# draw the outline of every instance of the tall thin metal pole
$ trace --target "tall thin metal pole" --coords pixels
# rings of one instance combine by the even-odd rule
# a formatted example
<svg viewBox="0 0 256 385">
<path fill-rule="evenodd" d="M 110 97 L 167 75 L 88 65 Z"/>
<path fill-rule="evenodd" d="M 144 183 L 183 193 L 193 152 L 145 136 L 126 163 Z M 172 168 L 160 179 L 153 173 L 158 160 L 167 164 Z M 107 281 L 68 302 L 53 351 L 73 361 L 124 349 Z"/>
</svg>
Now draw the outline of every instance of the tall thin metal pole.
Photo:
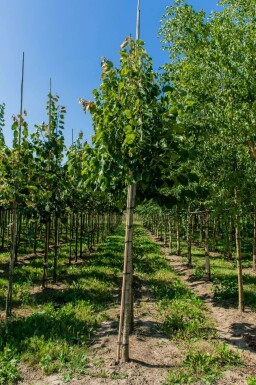
<svg viewBox="0 0 256 385">
<path fill-rule="evenodd" d="M 52 80 L 50 77 L 49 84 L 49 135 L 51 132 L 51 126 L 52 110 Z"/>
<path fill-rule="evenodd" d="M 21 133 L 22 119 L 23 105 L 23 99 L 24 83 L 24 53 L 23 51 L 22 62 L 22 70 L 21 87 L 21 95 L 20 112 L 20 116 L 19 133 L 19 146 L 21 142 Z"/>
<path fill-rule="evenodd" d="M 140 0 L 138 0 L 137 11 L 137 16 L 136 31 L 136 40 L 139 40 L 140 38 L 140 11 L 141 13 L 140 8 Z"/>
</svg>

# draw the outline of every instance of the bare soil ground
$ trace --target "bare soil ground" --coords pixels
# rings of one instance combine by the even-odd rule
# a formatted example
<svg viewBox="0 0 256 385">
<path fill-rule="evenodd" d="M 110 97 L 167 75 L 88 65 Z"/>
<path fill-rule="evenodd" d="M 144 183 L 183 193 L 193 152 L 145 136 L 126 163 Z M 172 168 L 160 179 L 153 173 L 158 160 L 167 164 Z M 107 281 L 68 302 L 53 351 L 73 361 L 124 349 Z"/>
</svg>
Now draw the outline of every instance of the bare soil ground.
<svg viewBox="0 0 256 385">
<path fill-rule="evenodd" d="M 182 354 L 172 341 L 166 338 L 162 331 L 161 321 L 153 295 L 146 287 L 141 286 L 139 290 L 140 294 L 135 303 L 135 315 L 134 332 L 130 339 L 130 363 L 115 365 L 117 342 L 117 332 L 119 311 L 119 307 L 109 310 L 109 321 L 104 321 L 93 337 L 89 351 L 89 362 L 86 370 L 87 374 L 79 378 L 70 379 L 69 385 L 94 385 L 98 384 L 119 385 L 160 385 L 166 380 L 168 371 L 177 366 L 183 360 Z M 204 301 L 209 311 L 209 316 L 215 322 L 219 337 L 233 348 L 239 350 L 245 363 L 244 367 L 225 372 L 223 378 L 218 381 L 217 385 L 247 385 L 246 376 L 256 376 L 256 314 L 246 307 L 243 315 L 230 303 L 215 304 L 211 290 L 211 284 L 191 276 L 191 271 L 181 257 L 170 255 L 168 249 L 163 248 L 166 257 L 181 279 L 194 292 Z M 43 376 L 41 372 L 34 370 L 29 371 L 24 366 L 22 385 L 61 385 L 65 383 L 62 377 L 58 375 L 48 376 Z"/>
<path fill-rule="evenodd" d="M 227 301 L 216 302 L 213 297 L 212 287 L 212 283 L 192 276 L 193 269 L 189 268 L 183 258 L 176 255 L 169 255 L 169 249 L 163 248 L 163 250 L 172 267 L 176 272 L 181 280 L 205 303 L 209 312 L 209 316 L 215 323 L 219 338 L 231 347 L 239 351 L 246 366 L 241 370 L 241 369 L 236 372 L 227 371 L 222 379 L 219 380 L 218 385 L 228 385 L 239 384 L 237 385 L 247 384 L 244 377 L 252 376 L 256 376 L 256 313 L 249 308 L 245 308 L 245 311 L 242 315 L 232 301 Z"/>
<path fill-rule="evenodd" d="M 72 379 L 69 383 L 73 385 L 96 384 L 104 384 L 115 385 L 119 384 L 140 385 L 161 385 L 167 376 L 167 371 L 178 364 L 182 357 L 181 354 L 174 344 L 162 333 L 161 321 L 157 313 L 156 304 L 152 295 L 145 287 L 141 287 L 140 298 L 135 302 L 134 311 L 135 317 L 134 328 L 134 332 L 130 339 L 130 362 L 124 364 L 116 365 L 117 337 L 119 307 L 109 310 L 109 320 L 102 323 L 100 328 L 96 332 L 91 342 L 91 346 L 89 350 L 89 363 L 87 369 L 88 374 L 80 378 Z M 23 379 L 22 385 L 62 385 L 64 383 L 60 376 L 56 375 L 50 376 L 44 376 L 38 371 L 28 371 L 24 366 L 22 375 Z"/>
</svg>

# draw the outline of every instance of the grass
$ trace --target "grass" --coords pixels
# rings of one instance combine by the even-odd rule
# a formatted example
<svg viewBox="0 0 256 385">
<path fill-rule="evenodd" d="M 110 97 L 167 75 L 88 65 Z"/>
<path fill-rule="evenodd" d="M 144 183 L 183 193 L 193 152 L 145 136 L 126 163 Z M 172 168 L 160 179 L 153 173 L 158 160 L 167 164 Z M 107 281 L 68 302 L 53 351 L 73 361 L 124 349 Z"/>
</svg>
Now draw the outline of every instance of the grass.
<svg viewBox="0 0 256 385">
<path fill-rule="evenodd" d="M 210 255 L 212 283 L 212 288 L 215 300 L 218 301 L 228 300 L 234 307 L 238 306 L 238 295 L 237 272 L 237 267 L 235 253 L 235 249 L 233 250 L 234 260 L 228 260 L 221 255 L 223 245 L 219 242 L 217 246 L 218 251 Z M 192 262 L 193 270 L 192 277 L 203 279 L 205 276 L 205 253 L 204 249 L 197 246 L 196 237 L 195 233 L 194 238 L 195 242 L 192 246 Z M 253 309 L 256 309 L 256 294 L 255 290 L 256 280 L 256 276 L 252 274 L 243 273 L 244 296 L 245 304 Z M 252 245 L 252 240 L 246 239 L 242 239 L 243 250 L 243 259 L 242 264 L 244 269 L 252 266 L 252 252 L 249 246 L 249 240 Z M 185 262 L 187 259 L 187 244 L 185 240 L 181 240 L 181 255 Z M 175 248 L 175 233 L 173 236 L 173 244 Z"/>
<path fill-rule="evenodd" d="M 0 385 L 15 384 L 19 376 L 17 365 L 19 361 L 31 366 L 41 368 L 45 374 L 62 373 L 68 378 L 71 373 L 82 374 L 86 373 L 88 364 L 88 344 L 91 335 L 99 323 L 107 318 L 105 311 L 115 302 L 117 288 L 121 283 L 121 277 L 124 227 L 119 227 L 115 233 L 106 237 L 105 241 L 98 245 L 97 250 L 78 263 L 70 265 L 67 264 L 69 248 L 63 247 L 59 256 L 59 277 L 57 285 L 50 282 L 47 288 L 43 290 L 39 289 L 42 272 L 42 257 L 31 258 L 29 265 L 21 260 L 15 271 L 14 300 L 14 317 L 0 323 Z M 1 281 L 0 294 L 4 298 L 7 282 L 7 277 L 4 273 Z M 50 265 L 53 263 L 50 255 Z"/>
<path fill-rule="evenodd" d="M 16 382 L 20 378 L 18 368 L 18 359 L 15 350 L 8 347 L 8 345 L 4 347 L 4 348 L 0 355 L 0 384 L 3 385 L 10 385 Z"/>
<path fill-rule="evenodd" d="M 43 370 L 45 374 L 60 373 L 68 380 L 73 374 L 80 375 L 87 373 L 89 364 L 88 345 L 91 335 L 99 323 L 106 319 L 106 310 L 116 304 L 117 293 L 120 293 L 124 234 L 124 226 L 120 226 L 115 232 L 98 245 L 97 250 L 78 263 L 67 264 L 69 248 L 63 247 L 59 256 L 59 279 L 57 284 L 50 283 L 48 289 L 38 291 L 42 270 L 42 257 L 31 258 L 30 263 L 22 263 L 16 268 L 14 301 L 16 317 L 0 323 L 0 384 L 12 385 L 20 378 L 16 364 L 20 361 Z M 224 345 L 216 342 L 216 333 L 213 325 L 207 317 L 207 311 L 204 305 L 177 277 L 162 254 L 160 246 L 150 239 L 146 231 L 139 223 L 135 227 L 134 254 L 135 285 L 142 284 L 150 288 L 154 294 L 159 312 L 159 325 L 180 350 L 182 359 L 179 365 L 170 372 L 166 384 L 186 384 L 199 382 L 211 385 L 228 367 L 233 367 L 240 364 L 240 358 Z M 193 261 L 200 271 L 203 260 L 199 250 Z M 0 284 L 0 299 L 6 287 L 7 276 L 3 274 Z M 109 375 L 100 367 L 94 372 L 95 376 L 104 378 Z M 111 373 L 112 379 L 125 378 L 125 375 Z"/>
<path fill-rule="evenodd" d="M 229 368 L 233 368 L 242 364 L 241 359 L 239 354 L 229 349 L 227 345 L 218 341 L 215 328 L 212 322 L 207 318 L 207 310 L 203 302 L 199 299 L 181 282 L 175 273 L 171 270 L 167 261 L 163 256 L 160 246 L 153 241 L 149 239 L 148 234 L 140 226 L 136 228 L 135 237 L 135 272 L 138 277 L 151 288 L 155 295 L 159 312 L 159 324 L 162 323 L 164 331 L 180 350 L 182 359 L 178 366 L 174 367 L 169 373 L 165 385 L 184 384 L 213 384 L 217 379 L 221 377 L 224 371 Z"/>
<path fill-rule="evenodd" d="M 210 257 L 212 281 L 213 283 L 213 290 L 214 296 L 217 301 L 227 300 L 232 300 L 234 306 L 237 306 L 238 296 L 237 271 L 236 260 L 231 262 L 225 259 L 219 254 L 216 253 Z M 256 298 L 255 286 L 256 282 L 256 277 L 251 274 L 243 274 L 244 293 L 245 299 L 245 305 L 255 308 Z M 201 279 L 204 275 L 204 250 L 199 249 L 194 245 L 192 249 L 193 255 L 192 259 L 194 267 L 194 275 Z M 248 261 L 245 259 L 244 263 L 245 267 L 248 265 Z"/>
<path fill-rule="evenodd" d="M 183 361 L 180 367 L 177 371 L 173 371 L 169 373 L 168 378 L 164 385 L 183 384 L 185 385 L 198 383 L 200 380 L 200 384 L 213 384 L 218 380 L 226 369 L 241 365 L 241 360 L 239 355 L 231 350 L 225 345 L 221 344 L 222 345 L 212 345 L 210 352 L 197 346 L 196 348 L 190 348 Z"/>
</svg>

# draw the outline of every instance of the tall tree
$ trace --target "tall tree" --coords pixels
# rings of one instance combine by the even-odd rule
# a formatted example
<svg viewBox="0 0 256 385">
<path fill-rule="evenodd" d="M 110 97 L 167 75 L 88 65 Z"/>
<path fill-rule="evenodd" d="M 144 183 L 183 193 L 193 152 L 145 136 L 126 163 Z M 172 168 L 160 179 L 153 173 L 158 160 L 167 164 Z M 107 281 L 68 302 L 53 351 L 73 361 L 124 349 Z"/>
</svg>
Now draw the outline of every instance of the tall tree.
<svg viewBox="0 0 256 385">
<path fill-rule="evenodd" d="M 127 189 L 127 219 L 126 223 L 127 229 L 125 244 L 125 255 L 122 303 L 120 316 L 121 322 L 120 330 L 123 337 L 122 344 L 122 361 L 129 361 L 129 340 L 132 292 L 131 288 L 132 278 L 132 213 L 134 206 L 136 185 L 140 184 L 140 188 L 146 188 L 160 169 L 168 167 L 170 156 L 172 151 L 171 144 L 175 129 L 169 122 L 176 119 L 168 113 L 170 106 L 157 81 L 157 77 L 152 68 L 152 62 L 145 50 L 143 42 L 139 39 L 135 42 L 130 38 L 126 38 L 121 47 L 120 56 L 120 68 L 114 68 L 113 63 L 103 58 L 102 63 L 102 83 L 99 90 L 94 90 L 95 102 L 81 100 L 84 110 L 90 110 L 93 121 L 95 134 L 92 139 L 93 145 L 89 162 L 90 173 L 98 176 L 96 182 L 103 188 L 109 187 L 121 179 L 123 184 Z"/>
</svg>

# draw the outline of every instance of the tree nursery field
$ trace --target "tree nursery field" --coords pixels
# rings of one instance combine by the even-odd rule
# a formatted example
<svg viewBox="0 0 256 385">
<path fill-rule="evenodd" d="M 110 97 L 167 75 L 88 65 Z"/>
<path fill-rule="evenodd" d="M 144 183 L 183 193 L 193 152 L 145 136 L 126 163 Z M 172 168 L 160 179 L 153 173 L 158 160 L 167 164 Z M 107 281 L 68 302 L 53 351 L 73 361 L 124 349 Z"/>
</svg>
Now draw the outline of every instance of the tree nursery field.
<svg viewBox="0 0 256 385">
<path fill-rule="evenodd" d="M 222 9 L 208 16 L 181 0 L 176 0 L 166 10 L 159 33 L 163 47 L 169 58 L 157 73 L 140 37 L 139 28 L 139 1 L 136 39 L 126 37 L 120 48 L 119 66 L 102 57 L 101 85 L 93 91 L 94 100 L 79 99 L 85 113 L 90 113 L 94 132 L 91 143 L 85 141 L 81 132 L 68 149 L 65 144 L 65 107 L 59 104 L 59 95 L 53 94 L 51 84 L 46 105 L 47 121 L 29 130 L 21 94 L 21 113 L 14 117 L 12 126 L 13 142 L 9 147 L 4 136 L 5 104 L 0 104 L 0 385 L 124 384 L 135 385 L 211 384 L 224 385 L 252 385 L 256 384 L 256 151 L 256 10 L 255 3 L 242 0 L 221 0 Z"/>
</svg>

